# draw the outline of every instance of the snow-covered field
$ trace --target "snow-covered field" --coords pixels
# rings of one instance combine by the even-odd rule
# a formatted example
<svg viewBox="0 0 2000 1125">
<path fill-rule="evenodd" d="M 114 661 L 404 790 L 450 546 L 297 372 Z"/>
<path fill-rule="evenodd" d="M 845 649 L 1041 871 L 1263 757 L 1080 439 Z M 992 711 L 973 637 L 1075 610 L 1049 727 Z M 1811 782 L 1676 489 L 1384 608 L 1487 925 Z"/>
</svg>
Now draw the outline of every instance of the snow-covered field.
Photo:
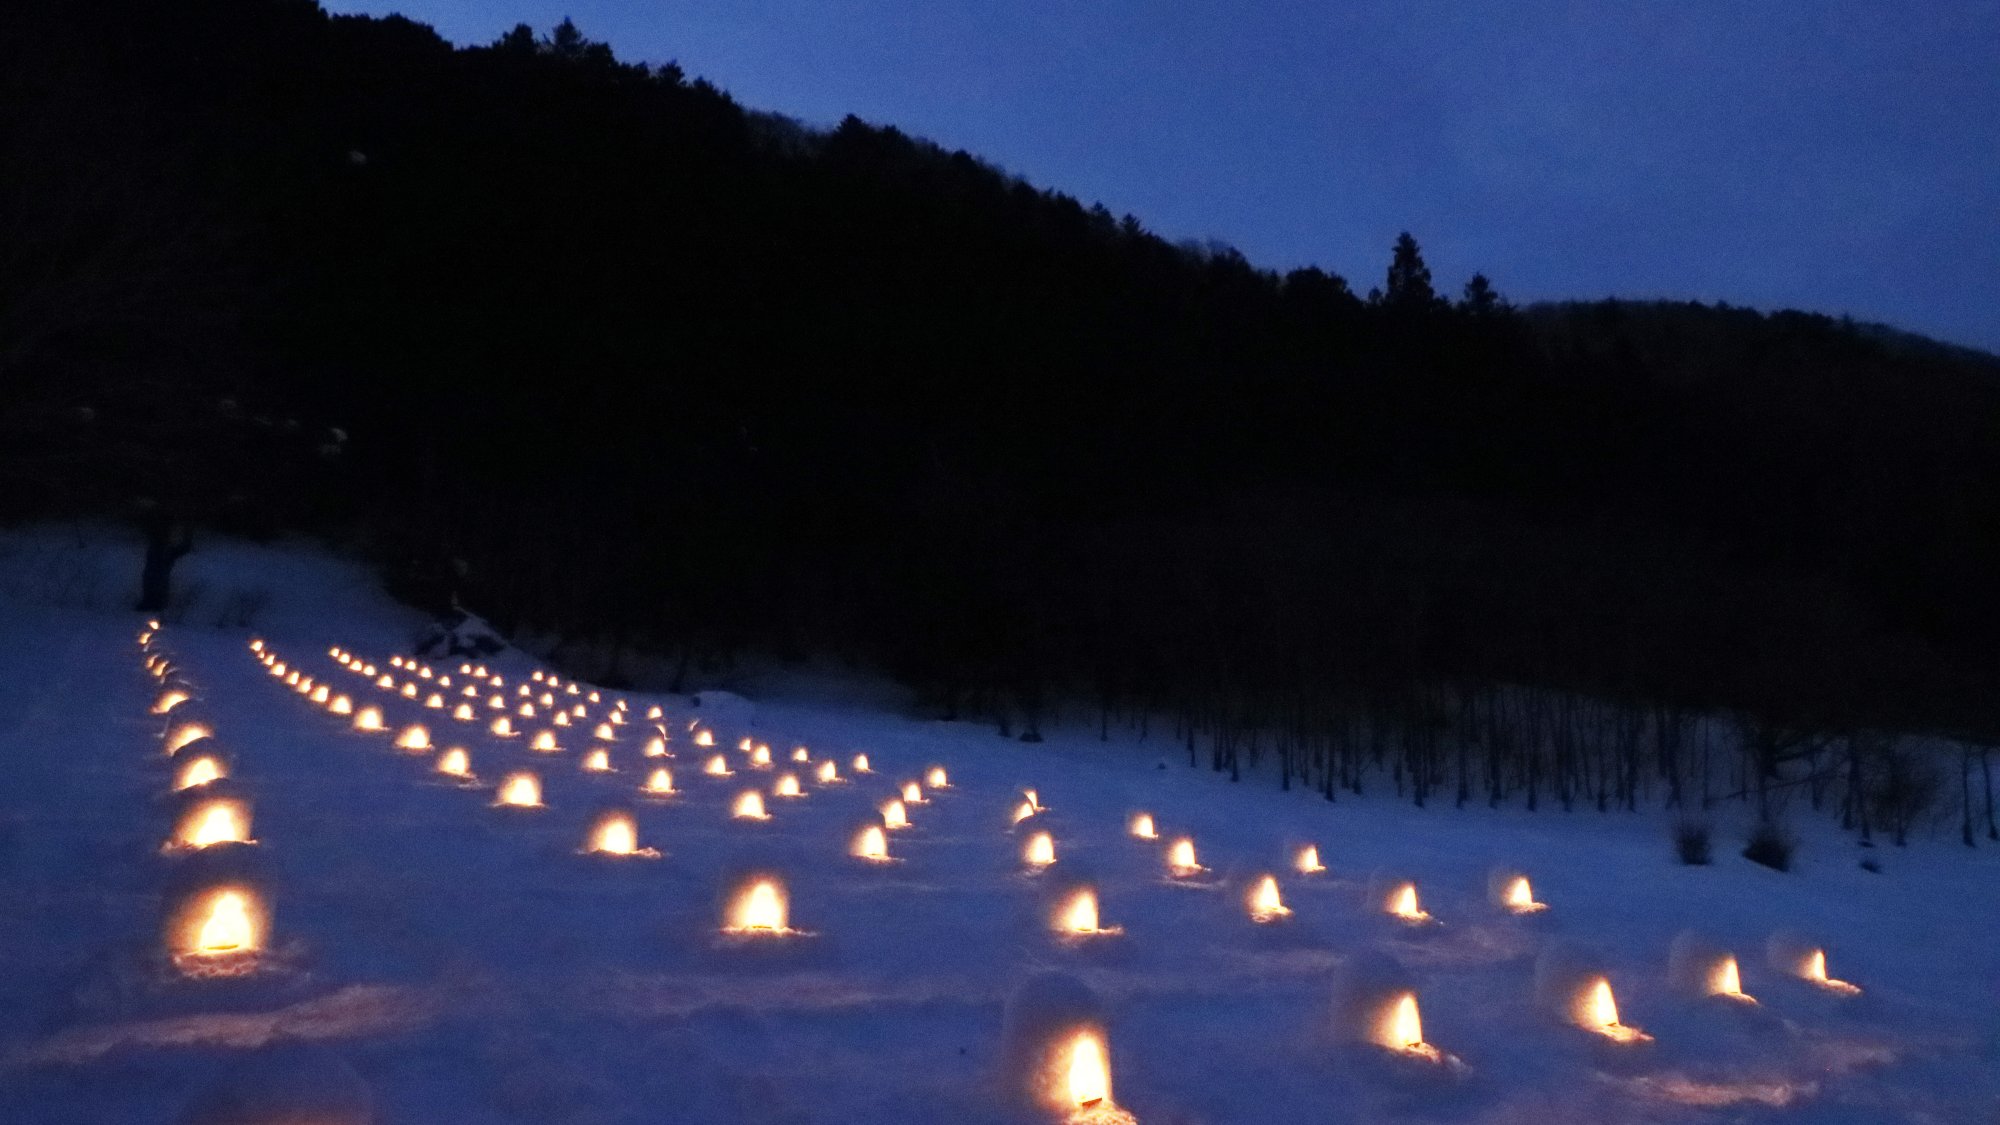
<svg viewBox="0 0 2000 1125">
<path fill-rule="evenodd" d="M 1800 869 L 1785 875 L 1742 861 L 1725 826 L 1712 868 L 1675 866 L 1661 815 L 1417 809 L 1389 798 L 1322 800 L 1187 769 L 1172 748 L 1059 728 L 1039 747 L 997 739 L 989 727 L 919 722 L 827 691 L 793 699 L 552 693 L 588 713 L 554 728 L 526 656 L 489 658 L 471 722 L 423 705 L 434 686 L 454 706 L 471 677 L 439 658 L 413 700 L 337 663 L 328 649 L 347 649 L 389 676 L 422 622 L 384 598 L 361 569 L 303 550 L 208 544 L 182 565 L 218 606 L 255 604 L 254 632 L 195 611 L 154 638 L 198 696 L 175 713 L 209 721 L 229 776 L 207 790 L 248 801 L 256 844 L 168 854 L 161 847 L 199 790 L 170 791 L 191 752 L 168 756 L 137 615 L 115 611 L 137 566 L 127 548 L 70 549 L 47 534 L 0 540 L 0 1122 L 156 1122 L 252 1119 L 242 1108 L 309 1090 L 330 1109 L 364 1102 L 385 1125 L 452 1122 L 1025 1122 L 1055 1119 L 1018 1101 L 1006 1027 L 1009 996 L 1038 972 L 1068 973 L 1093 992 L 1108 1042 L 1113 1102 L 1141 1122 L 2000 1121 L 2000 861 L 1941 837 L 1874 851 L 1883 873 L 1861 871 L 1852 841 L 1807 822 Z M 163 913 L 173 895 L 213 880 L 260 890 L 273 913 L 256 955 L 168 957 Z M 1536 999 L 1537 960 L 1549 946 L 1596 951 L 1624 1022 L 1652 1038 L 1628 1044 L 1571 1024 Z M 1668 951 L 1689 928 L 1737 956 L 1746 1001 L 1675 988 Z M 1355 995 L 1398 1001 L 1410 991 L 1437 1058 L 1356 1042 Z M 783 880 L 796 934 L 723 934 L 729 889 L 754 872 Z M 248 646 L 253 635 L 291 669 L 384 713 L 387 731 L 364 734 L 273 676 Z M 950 776 L 887 835 L 888 865 L 851 857 L 851 838 L 934 764 Z M 1765 954 L 1777 931 L 1802 933 L 1861 994 L 1849 997 L 1782 972 Z M 456 784 L 433 771 L 437 753 L 396 750 L 392 737 L 413 722 L 467 755 L 482 785 Z M 580 854 L 596 817 L 627 810 L 651 858 Z M 1093 886 L 1109 935 L 1062 936 L 1049 923 L 1066 889 Z M 1514 915 L 1488 898 L 1495 867 L 1525 871 L 1546 911 Z M 1385 876 L 1413 879 L 1430 923 L 1404 922 L 1370 901 Z M 522 768 L 539 774 L 546 808 L 495 809 L 494 782 Z M 497 690 L 522 732 L 556 731 L 557 754 L 490 733 Z M 1290 915 L 1259 925 L 1245 897 L 1262 874 L 1274 875 Z M 580 767 L 618 699 L 628 704 L 601 774 Z M 1164 863 L 1169 840 L 1191 836 L 1206 872 L 1174 879 Z M 1057 862 L 1034 872 L 1021 859 L 1032 831 L 1050 833 Z M 734 802 L 760 788 L 770 819 L 732 818 Z M 657 705 L 673 758 L 644 757 Z M 638 787 L 664 764 L 677 794 L 648 799 Z M 1299 874 L 1294 850 L 1314 843 L 1327 871 Z M 1159 840 L 1128 834 L 1136 811 L 1154 815 Z M 773 769 L 754 769 L 743 739 L 772 748 Z M 782 774 L 797 773 L 803 797 L 773 795 Z M 707 753 L 723 753 L 733 776 L 704 775 Z M 1061 1026 L 1059 1005 L 1015 1010 Z M 1043 810 L 1013 825 L 1026 788 Z M 830 758 L 843 780 L 816 780 Z"/>
</svg>

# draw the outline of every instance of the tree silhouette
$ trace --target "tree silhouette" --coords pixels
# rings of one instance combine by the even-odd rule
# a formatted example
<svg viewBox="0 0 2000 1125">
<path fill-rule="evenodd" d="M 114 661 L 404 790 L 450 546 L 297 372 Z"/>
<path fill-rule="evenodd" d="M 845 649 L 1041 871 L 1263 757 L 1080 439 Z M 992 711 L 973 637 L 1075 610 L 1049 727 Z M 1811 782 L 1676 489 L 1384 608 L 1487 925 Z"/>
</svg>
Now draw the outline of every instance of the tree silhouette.
<svg viewBox="0 0 2000 1125">
<path fill-rule="evenodd" d="M 1432 309 L 1440 303 L 1433 287 L 1431 274 L 1413 237 L 1406 231 L 1399 235 L 1392 252 L 1392 261 L 1388 269 L 1381 302 L 1391 310 L 1410 311 L 1424 311 Z"/>
</svg>

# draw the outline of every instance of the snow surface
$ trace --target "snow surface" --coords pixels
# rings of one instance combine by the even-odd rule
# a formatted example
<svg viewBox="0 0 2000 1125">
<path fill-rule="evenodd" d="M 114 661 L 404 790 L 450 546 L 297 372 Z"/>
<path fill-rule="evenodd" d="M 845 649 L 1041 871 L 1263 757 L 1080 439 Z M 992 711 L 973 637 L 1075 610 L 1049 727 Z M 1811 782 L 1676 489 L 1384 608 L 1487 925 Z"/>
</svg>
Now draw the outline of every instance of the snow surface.
<svg viewBox="0 0 2000 1125">
<path fill-rule="evenodd" d="M 978 726 L 919 721 L 824 693 L 725 701 L 705 717 L 686 699 L 634 694 L 606 776 L 577 768 L 590 725 L 564 729 L 565 753 L 539 755 L 475 725 L 376 689 L 326 655 L 344 645 L 385 671 L 423 627 L 358 568 L 303 548 L 204 543 L 178 577 L 205 593 L 159 636 L 192 681 L 255 816 L 254 862 L 274 900 L 267 969 L 245 979 L 184 980 L 160 956 L 163 898 L 200 858 L 161 854 L 176 808 L 133 613 L 122 612 L 137 548 L 93 534 L 38 532 L 0 540 L 0 1122 L 234 1121 L 295 1091 L 331 1104 L 328 1120 L 474 1123 L 1032 1121 L 1002 1073 L 1004 1008 L 1020 982 L 1052 969 L 1087 983 L 1107 1016 L 1116 1102 L 1142 1122 L 2000 1121 L 2000 852 L 1933 838 L 1872 852 L 1884 873 L 1860 871 L 1852 841 L 1806 822 L 1802 868 L 1783 875 L 1738 859 L 1727 827 L 1706 870 L 1674 865 L 1663 815 L 1417 809 L 1386 796 L 1335 802 L 1186 768 L 1181 751 L 1078 724 L 1027 747 Z M 469 751 L 485 788 L 445 785 L 386 735 L 360 735 L 264 673 L 242 628 L 214 625 L 253 604 L 254 634 L 306 673 Z M 1392 1055 L 1333 1025 L 1335 982 L 1386 957 L 1418 990 L 1425 1039 L 1457 1064 Z M 1536 954 L 1554 940 L 1592 950 L 1608 967 L 1623 1020 L 1655 1038 L 1626 1046 L 1563 1024 L 1534 1001 Z M 1669 945 L 1689 928 L 1735 953 L 1754 1003 L 1692 998 L 1668 986 Z M 790 886 L 792 938 L 721 936 L 722 889 L 745 871 L 777 871 Z M 952 776 L 888 843 L 897 863 L 875 868 L 846 854 L 876 805 L 935 762 Z M 1780 975 L 1763 952 L 1781 929 L 1825 945 L 1832 973 L 1865 989 L 1846 999 Z M 1117 935 L 1077 943 L 1047 931 L 1052 888 L 1089 879 Z M 1059 861 L 1041 875 L 1024 874 L 1009 813 L 1024 786 L 1037 789 Z M 669 717 L 678 797 L 642 800 L 644 710 L 658 703 Z M 658 860 L 578 855 L 594 814 L 627 808 Z M 794 745 L 837 758 L 846 781 L 789 801 L 767 796 Z M 1410 926 L 1367 909 L 1366 888 L 1382 872 L 1415 879 L 1432 923 Z M 1527 872 L 1546 912 L 1509 916 L 1488 901 L 1487 876 L 1498 865 Z M 495 810 L 490 782 L 523 766 L 543 775 L 546 809 Z M 1276 873 L 1292 915 L 1265 927 L 1248 920 L 1244 893 L 1265 872 Z M 685 725 L 709 718 L 736 776 L 705 778 Z M 1193 836 L 1206 874 L 1167 879 L 1165 845 Z M 770 821 L 732 821 L 728 804 L 753 783 L 766 790 Z M 1326 874 L 1294 875 L 1289 847 L 1316 841 Z M 1126 816 L 1144 808 L 1159 821 L 1158 842 L 1127 837 Z M 742 736 L 771 744 L 778 769 L 748 770 Z M 535 665 L 512 652 L 487 663 L 514 687 Z M 873 776 L 849 774 L 855 751 L 871 755 Z"/>
</svg>

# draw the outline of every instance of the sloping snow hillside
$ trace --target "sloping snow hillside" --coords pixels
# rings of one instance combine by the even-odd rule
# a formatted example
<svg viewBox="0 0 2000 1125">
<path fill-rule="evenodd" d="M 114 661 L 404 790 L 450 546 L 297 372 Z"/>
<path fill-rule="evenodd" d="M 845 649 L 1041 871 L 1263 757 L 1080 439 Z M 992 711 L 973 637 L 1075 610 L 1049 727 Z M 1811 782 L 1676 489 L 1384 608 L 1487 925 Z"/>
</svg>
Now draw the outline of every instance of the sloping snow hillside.
<svg viewBox="0 0 2000 1125">
<path fill-rule="evenodd" d="M 1801 869 L 1783 875 L 1736 858 L 1726 830 L 1712 868 L 1675 866 L 1661 815 L 1415 809 L 1388 799 L 1325 801 L 1158 762 L 1168 748 L 1057 727 L 1039 747 L 999 740 L 988 727 L 911 721 L 866 702 L 605 693 L 550 676 L 525 655 L 404 661 L 424 622 L 384 599 L 362 570 L 305 550 L 209 544 L 183 564 L 203 598 L 156 630 L 118 608 L 137 565 L 128 546 L 49 533 L 0 540 L 0 1120 L 11 1122 L 792 1123 L 1113 1121 L 1226 1122 L 1992 1121 L 2000 1118 L 2000 862 L 1940 838 L 1879 851 L 1880 875 L 1859 869 L 1851 842 L 1809 824 Z M 509 775 L 537 780 L 541 807 L 495 807 Z M 1524 873 L 1539 910 L 1510 910 L 1503 870 Z M 1091 891 L 1102 933 L 1065 933 Z M 908 783 L 907 828 L 884 824 Z M 476 781 L 438 771 L 453 748 Z M 1169 868 L 1183 838 L 1197 870 Z M 1599 1025 L 1607 985 L 1618 1023 Z M 1325 870 L 1299 870 L 1309 844 Z M 754 792 L 765 816 L 737 816 Z"/>
</svg>

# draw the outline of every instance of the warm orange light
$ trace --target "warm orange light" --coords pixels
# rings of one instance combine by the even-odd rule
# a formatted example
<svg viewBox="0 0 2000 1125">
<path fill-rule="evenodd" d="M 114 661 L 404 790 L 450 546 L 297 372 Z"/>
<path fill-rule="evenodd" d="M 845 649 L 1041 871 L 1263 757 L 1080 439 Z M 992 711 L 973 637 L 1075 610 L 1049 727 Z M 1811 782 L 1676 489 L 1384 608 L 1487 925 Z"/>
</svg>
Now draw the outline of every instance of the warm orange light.
<svg viewBox="0 0 2000 1125">
<path fill-rule="evenodd" d="M 924 784 L 933 789 L 945 789 L 950 787 L 947 771 L 941 766 L 933 766 L 926 773 Z"/>
<path fill-rule="evenodd" d="M 1807 956 L 1800 967 L 1800 977 L 1828 991 L 1844 995 L 1854 995 L 1862 992 L 1859 987 L 1849 982 L 1832 978 L 1828 975 L 1826 955 L 1823 949 L 1814 949 Z"/>
<path fill-rule="evenodd" d="M 424 705 L 427 709 L 441 709 L 446 705 L 442 695 L 437 693 L 433 693 L 426 698 Z"/>
<path fill-rule="evenodd" d="M 1620 1023 L 1619 1014 L 1609 980 L 1600 976 L 1590 981 L 1578 995 L 1572 1007 L 1572 1019 L 1580 1026 L 1621 1042 L 1639 1042 L 1651 1038 L 1637 1028 L 1628 1027 Z"/>
<path fill-rule="evenodd" d="M 289 686 L 296 686 L 300 681 L 301 675 L 298 671 L 294 670 L 285 675 L 283 682 Z"/>
<path fill-rule="evenodd" d="M 855 754 L 851 762 L 851 770 L 857 774 L 867 774 L 872 772 L 868 756 L 868 754 Z"/>
<path fill-rule="evenodd" d="M 1032 867 L 1045 867 L 1056 862 L 1056 856 L 1052 835 L 1047 832 L 1036 832 L 1029 837 L 1023 851 L 1023 862 Z"/>
<path fill-rule="evenodd" d="M 1253 920 L 1261 923 L 1273 921 L 1291 914 L 1291 910 L 1283 904 L 1279 887 L 1274 876 L 1267 874 L 1256 882 L 1249 894 L 1247 902 L 1249 912 Z"/>
<path fill-rule="evenodd" d="M 199 956 L 214 956 L 253 952 L 261 947 L 261 935 L 254 913 L 254 901 L 249 890 L 227 888 L 214 892 L 208 899 L 205 910 L 200 911 L 186 952 Z"/>
<path fill-rule="evenodd" d="M 831 784 L 840 780 L 836 763 L 831 758 L 821 762 L 816 769 L 816 780 L 822 784 Z"/>
<path fill-rule="evenodd" d="M 625 813 L 609 813 L 600 819 L 593 829 L 586 850 L 593 853 L 618 856 L 656 857 L 659 853 L 651 848 L 639 848 L 634 820 Z"/>
<path fill-rule="evenodd" d="M 1504 898 L 1506 909 L 1516 914 L 1537 912 L 1546 908 L 1546 904 L 1535 901 L 1529 880 L 1524 876 L 1515 876 L 1507 885 Z"/>
<path fill-rule="evenodd" d="M 545 730 L 537 731 L 530 741 L 530 750 L 537 752 L 551 753 L 560 751 L 560 747 L 553 731 Z"/>
<path fill-rule="evenodd" d="M 659 720 L 663 719 L 664 715 L 663 709 L 659 706 L 655 705 L 648 708 L 644 716 L 650 720 Z"/>
<path fill-rule="evenodd" d="M 880 806 L 880 811 L 885 827 L 892 830 L 905 828 L 909 826 L 906 808 L 904 802 L 900 800 L 891 800 Z"/>
<path fill-rule="evenodd" d="M 393 677 L 387 674 L 384 674 L 375 681 L 375 686 L 381 689 L 393 689 L 395 685 Z"/>
<path fill-rule="evenodd" d="M 1417 890 L 1414 883 L 1405 882 L 1393 889 L 1386 900 L 1385 911 L 1404 920 L 1414 922 L 1428 921 L 1431 916 L 1422 910 L 1419 904 Z"/>
<path fill-rule="evenodd" d="M 642 755 L 650 758 L 671 757 L 664 737 L 656 736 L 649 739 L 643 744 Z"/>
<path fill-rule="evenodd" d="M 400 668 L 404 666 L 404 659 L 399 655 L 392 655 L 390 662 L 392 666 Z"/>
<path fill-rule="evenodd" d="M 770 748 L 766 745 L 758 745 L 750 750 L 749 764 L 754 768 L 762 769 L 769 768 L 772 763 Z"/>
<path fill-rule="evenodd" d="M 452 715 L 455 721 L 473 721 L 476 714 L 471 705 L 466 703 L 461 703 L 453 709 Z"/>
<path fill-rule="evenodd" d="M 812 759 L 809 751 L 805 746 L 794 747 L 790 757 L 792 761 L 796 763 L 806 763 Z"/>
<path fill-rule="evenodd" d="M 709 757 L 704 766 L 704 773 L 711 776 L 722 777 L 732 776 L 732 772 L 729 768 L 725 757 L 720 754 Z"/>
<path fill-rule="evenodd" d="M 490 732 L 497 737 L 515 737 L 516 732 L 509 718 L 503 715 L 493 720 L 489 727 Z"/>
<path fill-rule="evenodd" d="M 1739 965 L 1734 955 L 1726 955 L 1716 962 L 1710 971 L 1707 983 L 1708 994 L 1725 996 L 1746 1000 L 1753 1000 L 1742 989 Z"/>
<path fill-rule="evenodd" d="M 694 736 L 694 744 L 705 748 L 714 746 L 715 742 L 713 732 L 707 729 L 697 730 Z"/>
<path fill-rule="evenodd" d="M 205 724 L 189 722 L 181 724 L 171 729 L 164 740 L 166 754 L 172 756 L 191 743 L 202 738 L 212 737 L 213 730 Z"/>
<path fill-rule="evenodd" d="M 536 699 L 542 707 L 555 707 L 555 698 L 553 694 L 548 692 L 544 692 Z"/>
<path fill-rule="evenodd" d="M 736 934 L 780 935 L 794 933 L 787 925 L 787 900 L 784 886 L 774 878 L 759 878 L 738 894 L 729 909 L 725 932 Z"/>
<path fill-rule="evenodd" d="M 241 802 L 230 800 L 212 800 L 197 805 L 182 818 L 176 830 L 174 843 L 180 848 L 199 849 L 223 843 L 249 843 L 249 819 L 247 807 Z"/>
<path fill-rule="evenodd" d="M 328 706 L 331 713 L 339 715 L 346 715 L 351 713 L 353 709 L 351 701 L 347 695 L 337 695 L 331 701 Z"/>
<path fill-rule="evenodd" d="M 615 741 L 616 732 L 612 724 L 606 723 L 600 723 L 593 729 L 593 737 L 602 741 Z"/>
<path fill-rule="evenodd" d="M 1013 822 L 1017 824 L 1035 815 L 1037 810 L 1031 802 L 1023 801 L 1013 809 L 1012 818 Z"/>
<path fill-rule="evenodd" d="M 773 791 L 774 796 L 785 798 L 798 798 L 804 795 L 797 777 L 793 774 L 788 773 L 780 776 L 774 786 Z"/>
<path fill-rule="evenodd" d="M 672 774 L 667 768 L 661 767 L 653 770 L 649 775 L 643 790 L 652 795 L 667 795 L 674 792 Z"/>
<path fill-rule="evenodd" d="M 518 772 L 508 775 L 502 782 L 498 792 L 497 803 L 504 806 L 521 807 L 540 807 L 542 803 L 541 785 L 538 778 L 531 772 Z"/>
<path fill-rule="evenodd" d="M 260 639 L 253 639 L 248 643 L 252 652 L 262 653 L 266 644 Z M 149 623 L 149 628 L 157 629 L 157 623 Z"/>
<path fill-rule="evenodd" d="M 1370 1040 L 1379 1046 L 1398 1052 L 1436 1060 L 1442 1059 L 1442 1054 L 1435 1048 L 1424 1042 L 1417 998 L 1413 992 L 1404 992 L 1391 999 L 1377 1014 L 1369 1033 Z"/>
<path fill-rule="evenodd" d="M 1304 846 L 1295 854 L 1295 870 L 1301 874 L 1315 874 L 1322 873 L 1327 870 L 1320 859 L 1316 845 L 1309 844 Z"/>
<path fill-rule="evenodd" d="M 324 684 L 315 686 L 309 697 L 310 701 L 316 704 L 325 704 L 330 698 L 330 689 Z"/>
<path fill-rule="evenodd" d="M 515 710 L 515 714 L 524 718 L 533 718 L 537 713 L 535 707 L 530 703 L 522 703 Z"/>
<path fill-rule="evenodd" d="M 581 764 L 583 770 L 589 772 L 612 772 L 607 750 L 601 747 L 592 749 L 584 757 Z"/>
<path fill-rule="evenodd" d="M 1080 888 L 1072 893 L 1061 903 L 1054 916 L 1054 927 L 1058 932 L 1077 935 L 1108 935 L 1120 932 L 1116 927 L 1104 927 L 1100 921 L 1098 900 L 1093 888 Z"/>
<path fill-rule="evenodd" d="M 854 838 L 849 851 L 853 856 L 866 860 L 881 862 L 889 859 L 886 833 L 882 827 L 871 825 L 862 829 Z"/>
<path fill-rule="evenodd" d="M 1194 846 L 1191 838 L 1181 837 L 1170 845 L 1166 860 L 1170 874 L 1176 877 L 1186 877 L 1201 873 L 1204 869 L 1198 863 Z"/>
<path fill-rule="evenodd" d="M 1031 807 L 1037 813 L 1044 811 L 1043 806 L 1040 805 L 1037 791 L 1033 789 L 1025 789 L 1023 792 L 1023 797 L 1027 805 Z"/>
<path fill-rule="evenodd" d="M 353 729 L 365 732 L 378 732 L 384 729 L 382 713 L 379 708 L 369 706 L 361 709 L 355 714 L 353 722 Z"/>
<path fill-rule="evenodd" d="M 189 697 L 187 693 L 177 690 L 168 690 L 160 695 L 156 700 L 151 709 L 154 714 L 168 714 L 175 708 L 188 701 Z"/>
<path fill-rule="evenodd" d="M 405 728 L 396 738 L 395 746 L 400 749 L 415 751 L 426 751 L 432 746 L 428 729 L 421 725 L 412 725 Z"/>
<path fill-rule="evenodd" d="M 176 780 L 175 789 L 182 790 L 197 787 L 226 776 L 225 771 L 217 759 L 204 755 L 193 759 L 181 770 Z"/>
<path fill-rule="evenodd" d="M 1149 840 L 1158 838 L 1154 819 L 1150 813 L 1140 812 L 1132 815 L 1128 822 L 1128 831 L 1130 835 L 1136 838 Z"/>
<path fill-rule="evenodd" d="M 764 820 L 769 818 L 760 791 L 748 790 L 739 795 L 732 807 L 732 817 L 742 819 Z"/>
<path fill-rule="evenodd" d="M 462 748 L 450 748 L 438 757 L 435 769 L 438 773 L 463 779 L 471 778 L 468 752 Z"/>
<path fill-rule="evenodd" d="M 505 710 L 507 705 L 503 697 L 494 694 L 487 699 L 487 707 L 491 710 Z"/>
<path fill-rule="evenodd" d="M 553 725 L 560 727 L 567 727 L 571 725 L 570 720 L 568 715 L 562 712 L 556 712 L 551 719 Z"/>
<path fill-rule="evenodd" d="M 404 683 L 400 693 L 403 697 L 415 699 L 419 693 L 417 685 L 414 682 Z"/>
<path fill-rule="evenodd" d="M 1111 1105 L 1111 1079 L 1108 1060 L 1103 1042 L 1095 1032 L 1085 1031 L 1077 1034 L 1068 1047 L 1069 1061 L 1066 1071 L 1066 1091 L 1068 1105 L 1076 1109 L 1087 1109 Z"/>
<path fill-rule="evenodd" d="M 588 711 L 586 707 L 581 704 L 577 704 L 566 713 L 580 719 L 587 717 Z M 567 718 L 565 718 L 564 722 L 568 722 Z"/>
<path fill-rule="evenodd" d="M 910 781 L 903 784 L 900 789 L 903 801 L 907 804 L 921 804 L 925 802 L 920 785 L 914 781 Z"/>
</svg>

